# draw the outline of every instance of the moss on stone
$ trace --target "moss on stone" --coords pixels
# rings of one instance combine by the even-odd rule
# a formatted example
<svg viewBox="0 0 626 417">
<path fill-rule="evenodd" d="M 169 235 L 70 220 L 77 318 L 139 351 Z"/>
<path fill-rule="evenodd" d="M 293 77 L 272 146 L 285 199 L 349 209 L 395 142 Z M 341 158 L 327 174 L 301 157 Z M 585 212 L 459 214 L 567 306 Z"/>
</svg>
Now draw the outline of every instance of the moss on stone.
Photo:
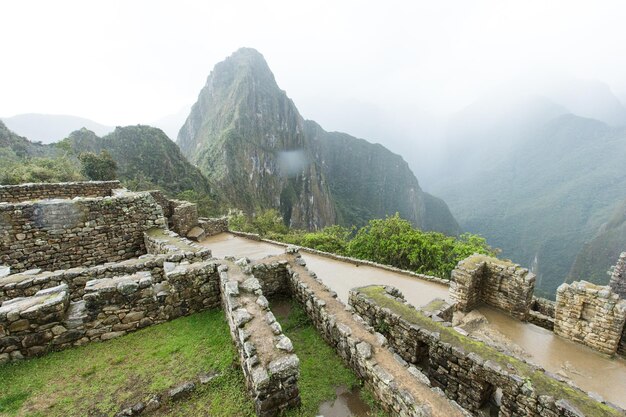
<svg viewBox="0 0 626 417">
<path fill-rule="evenodd" d="M 145 232 L 149 237 L 156 239 L 165 241 L 169 244 L 183 251 L 188 252 L 197 252 L 198 249 L 185 243 L 182 239 L 170 236 L 164 229 L 158 228 L 152 228 Z"/>
<path fill-rule="evenodd" d="M 602 417 L 615 416 L 623 416 L 620 412 L 591 398 L 583 392 L 572 388 L 566 384 L 550 377 L 527 363 L 503 353 L 481 342 L 465 336 L 452 329 L 432 320 L 411 306 L 400 302 L 387 295 L 383 286 L 368 286 L 357 289 L 359 292 L 369 298 L 380 307 L 387 308 L 410 323 L 415 324 L 430 331 L 439 333 L 442 341 L 464 349 L 468 353 L 473 352 L 479 355 L 484 359 L 493 361 L 505 369 L 514 368 L 517 374 L 529 382 L 533 389 L 540 395 L 548 395 L 558 399 L 564 399 L 568 401 L 586 415 Z"/>
</svg>

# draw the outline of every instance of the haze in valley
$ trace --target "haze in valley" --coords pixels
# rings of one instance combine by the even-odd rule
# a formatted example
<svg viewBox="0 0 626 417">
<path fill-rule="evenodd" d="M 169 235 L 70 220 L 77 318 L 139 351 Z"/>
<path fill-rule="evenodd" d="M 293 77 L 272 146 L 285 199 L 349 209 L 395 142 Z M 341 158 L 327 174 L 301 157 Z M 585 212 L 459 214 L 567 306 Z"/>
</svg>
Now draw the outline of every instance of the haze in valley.
<svg viewBox="0 0 626 417">
<path fill-rule="evenodd" d="M 265 2 L 135 1 L 131 2 L 21 1 L 3 5 L 3 64 L 0 79 L 0 115 L 10 129 L 33 140 L 55 141 L 84 126 L 103 136 L 116 126 L 144 124 L 160 127 L 174 141 L 213 66 L 245 45 L 262 53 L 281 88 L 287 92 L 304 118 L 314 120 L 327 131 L 339 131 L 380 143 L 407 160 L 422 188 L 444 199 L 463 230 L 484 235 L 492 245 L 503 249 L 503 255 L 537 271 L 542 289 L 549 296 L 564 279 L 587 278 L 601 282 L 611 261 L 623 245 L 623 218 L 626 183 L 626 54 L 622 53 L 626 42 L 626 5 L 619 1 L 455 1 L 436 2 L 368 1 Z M 59 115 L 52 126 L 41 132 L 42 115 Z"/>
</svg>

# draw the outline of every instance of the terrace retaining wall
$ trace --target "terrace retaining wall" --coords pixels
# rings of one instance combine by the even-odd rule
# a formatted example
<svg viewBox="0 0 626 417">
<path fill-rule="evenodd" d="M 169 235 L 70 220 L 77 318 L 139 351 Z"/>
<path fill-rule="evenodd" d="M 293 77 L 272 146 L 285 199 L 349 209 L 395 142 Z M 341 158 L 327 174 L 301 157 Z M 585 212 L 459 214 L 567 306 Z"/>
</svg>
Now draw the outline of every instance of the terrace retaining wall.
<svg viewBox="0 0 626 417">
<path fill-rule="evenodd" d="M 0 185 L 0 202 L 18 203 L 18 202 L 49 199 L 72 199 L 76 197 L 103 197 L 112 195 L 112 190 L 122 188 L 120 181 L 92 181 L 88 182 L 48 183 L 30 183 L 15 185 Z"/>
<path fill-rule="evenodd" d="M 108 340 L 150 325 L 164 322 L 179 317 L 219 306 L 220 302 L 218 277 L 216 264 L 212 262 L 196 262 L 198 263 L 173 265 L 165 271 L 165 279 L 160 282 L 154 282 L 150 272 L 145 271 L 127 275 L 87 281 L 81 301 L 71 302 L 70 290 L 66 284 L 41 290 L 30 297 L 12 299 L 4 302 L 0 308 L 0 362 L 35 356 L 51 351 L 98 341 Z"/>
<path fill-rule="evenodd" d="M 38 202 L 0 203 L 0 263 L 10 267 L 13 272 L 21 272 L 35 268 L 46 270 L 67 269 L 80 266 L 91 266 L 108 262 L 116 262 L 146 254 L 143 232 L 154 227 L 165 228 L 166 224 L 161 210 L 149 193 L 125 193 L 110 197 L 81 197 L 70 200 L 45 200 Z"/>
</svg>

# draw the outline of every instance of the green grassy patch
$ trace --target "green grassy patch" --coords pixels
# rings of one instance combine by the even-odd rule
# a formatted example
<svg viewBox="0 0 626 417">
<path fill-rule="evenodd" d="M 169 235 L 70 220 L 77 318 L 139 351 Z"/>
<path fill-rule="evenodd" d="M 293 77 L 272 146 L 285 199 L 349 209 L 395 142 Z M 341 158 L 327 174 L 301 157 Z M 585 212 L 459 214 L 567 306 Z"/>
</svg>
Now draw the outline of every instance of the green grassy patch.
<svg viewBox="0 0 626 417">
<path fill-rule="evenodd" d="M 185 243 L 182 239 L 174 237 L 168 235 L 164 229 L 158 228 L 152 228 L 145 232 L 145 233 L 152 238 L 167 241 L 167 243 L 183 251 L 188 252 L 196 252 L 198 248 L 195 248 Z"/>
<path fill-rule="evenodd" d="M 112 415 L 122 408 L 144 400 L 151 394 L 158 393 L 195 377 L 200 373 L 215 370 L 221 375 L 198 390 L 197 410 L 184 411 L 188 405 L 183 401 L 173 410 L 158 411 L 170 415 L 197 415 L 228 416 L 253 414 L 252 403 L 246 393 L 245 386 L 237 358 L 222 311 L 212 310 L 144 329 L 118 339 L 53 353 L 40 358 L 0 366 L 0 379 L 2 386 L 0 393 L 0 414 L 6 416 L 63 416 Z"/>
<path fill-rule="evenodd" d="M 439 332 L 442 341 L 462 348 L 467 352 L 475 352 L 486 360 L 490 360 L 498 364 L 505 369 L 510 365 L 515 369 L 517 374 L 526 380 L 538 394 L 552 396 L 557 399 L 566 399 L 586 415 L 601 417 L 622 416 L 619 412 L 610 407 L 593 400 L 584 393 L 570 387 L 566 384 L 549 377 L 542 372 L 534 369 L 526 363 L 510 356 L 506 355 L 483 343 L 462 335 L 450 328 L 433 321 L 418 311 L 387 296 L 383 286 L 368 286 L 358 289 L 362 294 L 370 298 L 375 304 L 387 308 L 409 322 L 427 329 L 432 332 Z"/>
<path fill-rule="evenodd" d="M 215 370 L 220 375 L 205 385 L 198 385 L 193 395 L 183 401 L 168 403 L 150 415 L 155 416 L 225 417 L 236 416 L 254 416 L 254 406 L 246 391 L 245 382 L 222 310 L 212 310 L 147 328 L 117 339 L 52 353 L 40 358 L 0 366 L 0 416 L 58 417 L 67 416 L 112 416 L 121 409 L 148 399 L 151 394 L 160 393 L 185 381 L 194 379 L 199 373 Z M 335 399 L 335 388 L 342 385 L 351 388 L 359 385 L 358 379 L 318 334 L 299 305 L 294 302 L 289 317 L 279 317 L 285 332 L 291 339 L 301 362 L 301 377 L 299 383 L 302 399 L 302 408 L 286 413 L 292 417 L 315 416 L 321 403 Z M 361 397 L 372 407 L 372 416 L 385 416 L 369 390 L 361 389 Z"/>
<path fill-rule="evenodd" d="M 346 366 L 332 348 L 326 344 L 307 317 L 305 312 L 296 301 L 289 301 L 291 305 L 291 310 L 287 317 L 274 311 L 283 328 L 283 332 L 292 340 L 296 354 L 300 357 L 301 374 L 299 382 L 302 406 L 299 410 L 290 410 L 287 415 L 293 417 L 308 417 L 317 415 L 321 403 L 333 400 L 335 396 L 335 388 L 341 386 L 351 388 L 359 386 L 360 382 L 352 371 Z M 369 389 L 361 388 L 361 398 L 371 407 L 371 416 L 387 416 L 375 399 Z"/>
</svg>

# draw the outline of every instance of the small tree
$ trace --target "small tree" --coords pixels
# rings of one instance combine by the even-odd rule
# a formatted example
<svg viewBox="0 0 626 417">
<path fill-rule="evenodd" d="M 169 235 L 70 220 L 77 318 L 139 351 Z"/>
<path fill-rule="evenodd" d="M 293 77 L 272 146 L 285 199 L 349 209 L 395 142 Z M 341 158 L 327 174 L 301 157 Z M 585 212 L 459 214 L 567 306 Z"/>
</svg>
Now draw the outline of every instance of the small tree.
<svg viewBox="0 0 626 417">
<path fill-rule="evenodd" d="M 117 178 L 117 164 L 106 150 L 102 150 L 99 155 L 92 152 L 81 153 L 78 157 L 81 163 L 81 173 L 91 180 L 102 181 L 113 180 Z"/>
</svg>

